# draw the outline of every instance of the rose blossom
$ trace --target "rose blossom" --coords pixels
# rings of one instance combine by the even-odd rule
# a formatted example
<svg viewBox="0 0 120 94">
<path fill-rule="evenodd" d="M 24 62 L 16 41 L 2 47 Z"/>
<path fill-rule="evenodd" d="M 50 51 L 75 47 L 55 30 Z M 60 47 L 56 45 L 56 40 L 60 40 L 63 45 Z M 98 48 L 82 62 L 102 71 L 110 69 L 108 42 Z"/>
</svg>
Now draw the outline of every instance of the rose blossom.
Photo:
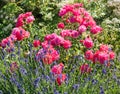
<svg viewBox="0 0 120 94">
<path fill-rule="evenodd" d="M 115 54 L 112 50 L 110 53 L 109 51 L 109 57 L 112 61 L 115 57 Z"/>
<path fill-rule="evenodd" d="M 56 81 L 59 86 L 64 82 L 67 77 L 66 74 L 59 74 L 56 80 Z"/>
<path fill-rule="evenodd" d="M 95 26 L 91 27 L 90 31 L 92 34 L 96 34 L 102 31 L 102 28 L 99 26 Z"/>
<path fill-rule="evenodd" d="M 78 31 L 74 30 L 72 30 L 71 35 L 72 38 L 78 38 L 79 34 Z"/>
<path fill-rule="evenodd" d="M 81 25 L 81 27 L 80 25 L 78 29 L 79 31 L 81 33 L 85 32 L 87 28 L 86 27 L 85 25 Z"/>
<path fill-rule="evenodd" d="M 40 40 L 34 40 L 33 42 L 33 46 L 36 47 L 40 46 Z"/>
<path fill-rule="evenodd" d="M 92 39 L 89 37 L 88 37 L 83 41 L 83 45 L 87 48 L 92 48 L 94 44 L 93 43 Z"/>
<path fill-rule="evenodd" d="M 61 23 L 58 23 L 57 27 L 63 29 L 65 28 L 63 27 L 65 27 L 63 22 L 59 22 Z"/>
<path fill-rule="evenodd" d="M 13 28 L 12 33 L 10 33 L 16 37 L 18 41 L 25 39 L 23 38 L 28 38 L 30 35 L 31 34 L 27 31 L 26 31 L 21 27 L 15 27 L 17 28 Z"/>
<path fill-rule="evenodd" d="M 57 75 L 62 73 L 62 68 L 63 70 L 64 65 L 65 64 L 61 63 L 57 65 L 54 65 L 51 70 L 53 74 L 56 74 Z"/>
<path fill-rule="evenodd" d="M 64 37 L 69 37 L 71 35 L 70 30 L 62 30 L 60 33 L 61 36 Z"/>
<path fill-rule="evenodd" d="M 30 16 L 26 18 L 26 23 L 28 24 L 32 23 L 35 19 L 34 16 Z"/>
<path fill-rule="evenodd" d="M 109 48 L 108 45 L 102 45 L 104 44 L 100 45 L 100 51 L 107 52 L 108 52 Z"/>
<path fill-rule="evenodd" d="M 105 61 L 106 63 L 109 59 L 109 55 L 105 52 L 101 52 L 101 54 L 100 52 L 98 57 L 100 64 L 105 64 Z"/>
<path fill-rule="evenodd" d="M 91 71 L 91 66 L 90 68 L 88 64 L 82 64 L 80 67 L 81 74 L 82 73 L 90 73 Z"/>
<path fill-rule="evenodd" d="M 66 49 L 68 49 L 72 46 L 71 41 L 67 40 L 64 40 L 63 44 L 62 42 L 62 46 Z"/>
<path fill-rule="evenodd" d="M 85 59 L 89 60 L 93 60 L 93 54 L 92 50 L 87 50 L 85 53 Z"/>
</svg>

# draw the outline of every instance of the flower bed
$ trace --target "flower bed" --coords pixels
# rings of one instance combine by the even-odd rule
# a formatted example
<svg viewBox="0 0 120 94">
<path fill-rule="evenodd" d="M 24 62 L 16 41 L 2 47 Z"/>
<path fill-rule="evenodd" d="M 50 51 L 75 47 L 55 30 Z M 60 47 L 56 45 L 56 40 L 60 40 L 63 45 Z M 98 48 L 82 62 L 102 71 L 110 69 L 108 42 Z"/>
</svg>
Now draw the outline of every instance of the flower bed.
<svg viewBox="0 0 120 94">
<path fill-rule="evenodd" d="M 61 18 L 61 22 L 57 23 L 57 28 L 55 32 L 50 34 L 46 34 L 43 39 L 38 36 L 37 35 L 34 39 L 29 37 L 33 37 L 34 32 L 32 32 L 32 27 L 34 23 L 35 19 L 32 12 L 28 12 L 20 14 L 17 19 L 16 24 L 11 33 L 8 37 L 3 39 L 0 43 L 1 49 L 1 55 L 0 62 L 1 60 L 0 66 L 1 64 L 0 73 L 0 93 L 11 94 L 38 94 L 81 94 L 79 93 L 86 94 L 118 94 L 120 93 L 119 89 L 120 81 L 118 77 L 117 78 L 117 73 L 119 69 L 115 67 L 117 66 L 114 59 L 115 59 L 115 53 L 112 49 L 111 45 L 100 43 L 97 38 L 98 35 L 104 33 L 103 28 L 99 26 L 89 12 L 84 8 L 82 3 L 77 3 L 73 4 L 68 4 L 63 6 L 58 13 Z"/>
</svg>

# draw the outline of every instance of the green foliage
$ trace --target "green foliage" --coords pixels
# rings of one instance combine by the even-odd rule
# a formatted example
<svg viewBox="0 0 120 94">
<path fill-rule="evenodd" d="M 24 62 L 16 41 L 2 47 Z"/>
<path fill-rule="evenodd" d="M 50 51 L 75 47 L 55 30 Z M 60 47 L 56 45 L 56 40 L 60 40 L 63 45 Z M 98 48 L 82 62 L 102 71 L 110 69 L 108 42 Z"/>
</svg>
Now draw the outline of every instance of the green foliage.
<svg viewBox="0 0 120 94">
<path fill-rule="evenodd" d="M 108 0 L 107 5 L 110 10 L 111 8 L 112 14 L 112 16 L 115 17 L 120 18 L 120 1 L 118 0 Z"/>
<path fill-rule="evenodd" d="M 59 1 L 55 0 L 22 0 L 20 3 L 18 0 L 18 5 L 26 11 L 32 11 L 35 16 L 37 16 L 38 20 L 39 18 L 41 22 L 41 20 L 47 21 L 45 20 L 51 20 L 49 21 L 53 20 L 53 17 L 58 13 L 58 9 L 57 4 L 61 1 L 57 0 Z"/>
<path fill-rule="evenodd" d="M 115 50 L 117 54 L 120 50 L 120 44 L 119 46 L 120 42 L 120 19 L 114 18 L 110 20 L 109 18 L 105 20 L 104 20 L 101 25 L 102 25 L 103 29 L 103 31 L 102 36 L 99 36 L 99 42 L 102 42 L 112 45 L 112 47 L 114 50 L 114 52 Z"/>
<path fill-rule="evenodd" d="M 14 3 L 9 3 L 7 4 L 0 9 L 0 31 L 1 29 L 0 34 L 0 40 L 3 38 L 7 37 L 11 32 L 12 28 L 13 28 L 15 24 L 14 20 L 15 21 L 17 15 L 21 12 L 23 12 L 23 10 L 18 6 Z"/>
</svg>

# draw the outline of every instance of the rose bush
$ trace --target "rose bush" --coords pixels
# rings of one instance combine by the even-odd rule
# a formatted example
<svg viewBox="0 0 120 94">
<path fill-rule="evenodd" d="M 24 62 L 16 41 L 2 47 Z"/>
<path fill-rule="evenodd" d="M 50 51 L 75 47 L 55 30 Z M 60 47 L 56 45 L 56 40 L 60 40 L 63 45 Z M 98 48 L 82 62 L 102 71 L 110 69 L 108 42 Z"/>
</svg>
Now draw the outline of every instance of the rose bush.
<svg viewBox="0 0 120 94">
<path fill-rule="evenodd" d="M 98 93 L 102 94 L 107 93 L 111 93 L 119 94 L 119 78 L 117 74 L 120 70 L 116 66 L 115 54 L 110 45 L 98 42 L 97 37 L 96 37 L 104 32 L 102 27 L 99 26 L 89 12 L 84 8 L 82 3 L 76 3 L 74 4 L 69 4 L 65 5 L 61 8 L 59 12 L 59 16 L 61 17 L 61 21 L 56 24 L 57 30 L 53 33 L 45 33 L 40 39 L 38 35 L 37 38 L 33 39 L 33 35 L 34 33 L 32 27 L 36 18 L 32 14 L 32 12 L 28 12 L 20 14 L 17 19 L 15 27 L 12 30 L 11 34 L 0 42 L 1 51 L 0 64 L 1 65 L 0 72 L 0 92 L 7 94 L 19 93 L 24 94 L 34 94 L 38 93 L 49 94 L 53 93 L 56 94 L 74 94 L 72 93 L 78 94 L 81 92 L 86 94 L 87 93 L 89 94 Z"/>
</svg>

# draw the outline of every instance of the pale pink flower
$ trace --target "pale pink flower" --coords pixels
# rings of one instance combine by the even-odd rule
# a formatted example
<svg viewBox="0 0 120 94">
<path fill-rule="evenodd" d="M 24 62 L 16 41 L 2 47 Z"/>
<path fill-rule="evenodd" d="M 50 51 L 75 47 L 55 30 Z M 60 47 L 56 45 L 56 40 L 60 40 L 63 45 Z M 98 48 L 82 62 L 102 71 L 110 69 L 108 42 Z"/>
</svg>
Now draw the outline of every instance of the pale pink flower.
<svg viewBox="0 0 120 94">
<path fill-rule="evenodd" d="M 35 20 L 34 16 L 28 16 L 26 19 L 26 23 L 29 24 L 33 22 Z"/>
<path fill-rule="evenodd" d="M 85 25 L 81 25 L 80 27 L 79 25 L 78 31 L 81 33 L 85 32 L 87 28 L 86 27 Z"/>
</svg>

